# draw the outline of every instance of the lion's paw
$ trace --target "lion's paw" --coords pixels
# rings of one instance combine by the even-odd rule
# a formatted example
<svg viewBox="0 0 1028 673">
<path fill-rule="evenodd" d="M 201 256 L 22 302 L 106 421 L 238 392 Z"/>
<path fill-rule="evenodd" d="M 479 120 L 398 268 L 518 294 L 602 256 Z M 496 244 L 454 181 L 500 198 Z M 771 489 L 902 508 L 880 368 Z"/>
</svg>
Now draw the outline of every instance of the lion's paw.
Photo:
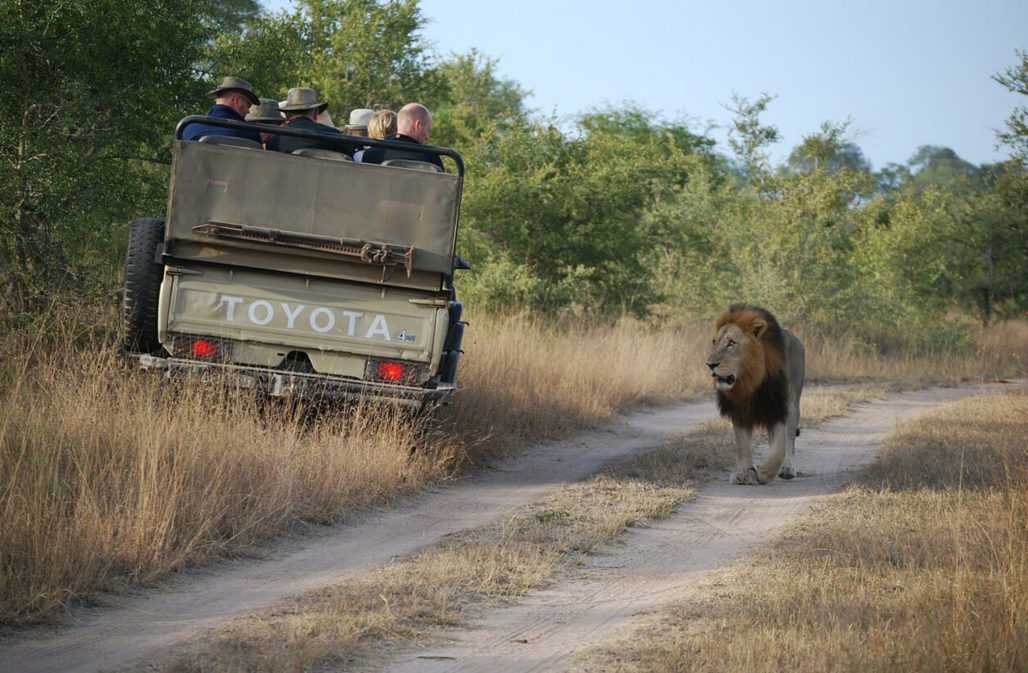
<svg viewBox="0 0 1028 673">
<path fill-rule="evenodd" d="M 797 473 L 795 469 L 791 466 L 783 466 L 778 474 L 779 478 L 786 480 L 790 480 L 796 477 Z"/>
<path fill-rule="evenodd" d="M 752 466 L 743 472 L 737 472 L 730 474 L 729 483 L 736 485 L 757 485 L 761 483 L 758 476 L 756 468 Z"/>
</svg>

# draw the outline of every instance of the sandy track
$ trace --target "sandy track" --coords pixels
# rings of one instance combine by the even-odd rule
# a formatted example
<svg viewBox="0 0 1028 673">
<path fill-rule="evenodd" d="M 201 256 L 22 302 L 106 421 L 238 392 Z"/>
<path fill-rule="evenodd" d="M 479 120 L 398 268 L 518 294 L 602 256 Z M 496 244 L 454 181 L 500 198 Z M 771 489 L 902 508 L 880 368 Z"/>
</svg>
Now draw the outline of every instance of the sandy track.
<svg viewBox="0 0 1028 673">
<path fill-rule="evenodd" d="M 723 483 L 706 485 L 695 499 L 670 518 L 630 532 L 605 553 L 591 557 L 586 568 L 546 590 L 538 592 L 516 606 L 489 611 L 468 630 L 457 632 L 451 645 L 404 653 L 387 669 L 393 673 L 539 673 L 569 670 L 577 654 L 627 634 L 629 629 L 643 624 L 647 614 L 688 597 L 698 582 L 754 546 L 766 542 L 814 504 L 840 488 L 850 470 L 869 460 L 884 437 L 900 423 L 941 404 L 983 391 L 988 387 L 962 387 L 909 393 L 861 406 L 849 416 L 824 424 L 819 430 L 805 430 L 797 445 L 797 468 L 805 475 L 790 482 L 777 481 L 766 487 L 738 487 Z"/>
<path fill-rule="evenodd" d="M 299 593 L 338 582 L 433 543 L 448 534 L 485 525 L 508 511 L 541 499 L 565 482 L 583 479 L 608 461 L 659 444 L 668 434 L 686 432 L 716 415 L 713 402 L 703 401 L 632 414 L 610 429 L 580 434 L 570 441 L 537 445 L 492 469 L 400 503 L 388 511 L 375 513 L 354 524 L 338 526 L 312 538 L 285 540 L 264 560 L 222 564 L 203 572 L 190 572 L 161 589 L 115 599 L 112 607 L 73 610 L 69 626 L 49 632 L 33 630 L 0 641 L 0 671 L 27 673 L 81 673 L 130 667 L 204 630 L 237 615 L 257 610 Z"/>
</svg>

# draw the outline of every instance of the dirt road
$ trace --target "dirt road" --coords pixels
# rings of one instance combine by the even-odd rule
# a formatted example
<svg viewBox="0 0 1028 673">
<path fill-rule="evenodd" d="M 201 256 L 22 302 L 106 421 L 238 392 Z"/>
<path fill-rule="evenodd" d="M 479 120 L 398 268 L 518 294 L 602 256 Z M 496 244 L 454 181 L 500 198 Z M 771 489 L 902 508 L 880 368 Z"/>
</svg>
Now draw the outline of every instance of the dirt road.
<svg viewBox="0 0 1028 673">
<path fill-rule="evenodd" d="M 716 415 L 713 402 L 703 401 L 632 414 L 608 430 L 583 433 L 566 442 L 537 445 L 496 467 L 418 497 L 406 499 L 387 511 L 371 514 L 358 523 L 332 528 L 314 538 L 285 540 L 266 560 L 222 564 L 205 572 L 189 572 L 162 589 L 117 599 L 113 608 L 73 610 L 70 625 L 47 635 L 35 630 L 0 641 L 0 670 L 22 673 L 79 673 L 126 668 L 232 617 L 266 607 L 283 598 L 337 582 L 434 543 L 447 534 L 482 526 L 517 508 L 541 499 L 564 483 L 585 478 L 609 461 L 661 443 L 668 434 L 687 432 Z"/>
<path fill-rule="evenodd" d="M 453 645 L 404 653 L 386 669 L 394 673 L 544 673 L 570 670 L 578 654 L 626 634 L 644 624 L 648 614 L 688 597 L 700 581 L 756 545 L 764 543 L 816 503 L 836 492 L 851 470 L 870 459 L 883 438 L 897 425 L 938 405 L 965 397 L 985 388 L 965 387 L 914 392 L 861 406 L 851 414 L 803 433 L 797 449 L 797 467 L 805 475 L 790 482 L 777 481 L 766 487 L 740 487 L 721 483 L 704 486 L 698 497 L 669 518 L 630 532 L 604 553 L 591 557 L 584 569 L 547 590 L 537 592 L 514 607 L 489 611 L 479 622 L 455 635 Z"/>
</svg>

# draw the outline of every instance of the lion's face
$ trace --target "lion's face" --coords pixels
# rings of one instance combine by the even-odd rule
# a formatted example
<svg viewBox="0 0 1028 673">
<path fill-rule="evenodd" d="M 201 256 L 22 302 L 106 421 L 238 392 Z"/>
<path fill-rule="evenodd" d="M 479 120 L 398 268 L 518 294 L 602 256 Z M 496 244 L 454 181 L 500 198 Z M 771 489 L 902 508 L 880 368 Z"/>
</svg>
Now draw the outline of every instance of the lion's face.
<svg viewBox="0 0 1028 673">
<path fill-rule="evenodd" d="M 707 358 L 706 364 L 709 368 L 717 390 L 726 393 L 732 391 L 746 393 L 764 380 L 766 374 L 764 360 L 763 344 L 750 331 L 745 331 L 736 323 L 729 323 L 720 327 L 713 341 L 712 348 Z"/>
</svg>

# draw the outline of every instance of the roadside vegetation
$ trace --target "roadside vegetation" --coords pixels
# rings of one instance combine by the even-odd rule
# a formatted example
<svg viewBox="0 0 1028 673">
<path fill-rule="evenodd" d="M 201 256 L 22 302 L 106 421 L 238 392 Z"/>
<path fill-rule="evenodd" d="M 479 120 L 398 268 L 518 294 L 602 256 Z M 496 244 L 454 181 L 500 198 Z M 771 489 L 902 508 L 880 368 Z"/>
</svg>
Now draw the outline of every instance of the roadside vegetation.
<svg viewBox="0 0 1028 673">
<path fill-rule="evenodd" d="M 672 610 L 631 639 L 614 644 L 580 663 L 584 670 L 609 673 L 813 671 L 1016 672 L 1028 669 L 1028 454 L 1028 394 L 1021 388 L 1007 393 L 981 396 L 955 403 L 901 427 L 890 439 L 876 460 L 847 491 L 798 524 L 758 559 L 727 571 L 700 591 L 696 599 Z"/>
</svg>

